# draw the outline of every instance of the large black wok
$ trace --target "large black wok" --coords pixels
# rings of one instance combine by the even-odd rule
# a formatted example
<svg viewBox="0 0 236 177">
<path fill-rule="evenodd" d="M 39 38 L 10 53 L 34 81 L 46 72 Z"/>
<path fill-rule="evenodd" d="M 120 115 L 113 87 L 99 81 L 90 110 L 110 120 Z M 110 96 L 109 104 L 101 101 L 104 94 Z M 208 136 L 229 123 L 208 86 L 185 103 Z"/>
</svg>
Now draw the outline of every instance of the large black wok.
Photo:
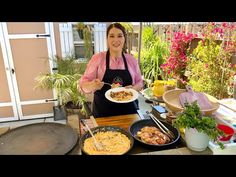
<svg viewBox="0 0 236 177">
<path fill-rule="evenodd" d="M 57 123 L 35 123 L 37 124 L 32 124 L 20 127 L 13 129 L 6 133 L 0 136 L 0 154 L 5 154 L 12 155 L 10 154 L 23 155 L 62 155 L 68 153 L 74 147 L 78 140 L 78 136 L 77 132 L 70 127 L 66 125 Z"/>
<path fill-rule="evenodd" d="M 148 126 L 153 126 L 158 128 L 158 127 L 152 119 L 143 119 L 135 122 L 129 127 L 129 131 L 136 141 L 137 142 L 142 145 L 148 148 L 157 149 L 165 149 L 175 145 L 175 143 L 177 143 L 180 138 L 180 132 L 170 124 L 160 120 L 168 129 L 174 133 L 175 137 L 172 141 L 168 142 L 170 143 L 155 145 L 157 144 L 149 144 L 142 141 L 137 137 L 137 132 L 141 130 L 143 127 Z"/>
</svg>

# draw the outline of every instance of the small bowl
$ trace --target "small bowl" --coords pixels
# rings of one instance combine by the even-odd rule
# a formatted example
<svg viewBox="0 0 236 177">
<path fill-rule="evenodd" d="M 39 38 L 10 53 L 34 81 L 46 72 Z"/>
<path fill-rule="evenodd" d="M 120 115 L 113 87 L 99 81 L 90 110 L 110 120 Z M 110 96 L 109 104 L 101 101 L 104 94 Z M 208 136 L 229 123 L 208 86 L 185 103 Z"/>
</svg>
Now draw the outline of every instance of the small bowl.
<svg viewBox="0 0 236 177">
<path fill-rule="evenodd" d="M 226 125 L 222 124 L 218 124 L 217 127 L 218 129 L 223 131 L 223 132 L 226 134 L 222 136 L 218 139 L 221 141 L 229 141 L 234 134 L 235 133 L 234 129 Z"/>
</svg>

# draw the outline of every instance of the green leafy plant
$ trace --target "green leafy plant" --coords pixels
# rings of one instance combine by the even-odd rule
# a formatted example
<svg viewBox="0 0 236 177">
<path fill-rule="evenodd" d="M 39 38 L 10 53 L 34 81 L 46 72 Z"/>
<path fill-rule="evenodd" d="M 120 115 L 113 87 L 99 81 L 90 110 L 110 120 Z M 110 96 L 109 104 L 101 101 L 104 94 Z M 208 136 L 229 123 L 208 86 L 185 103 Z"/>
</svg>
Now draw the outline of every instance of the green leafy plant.
<svg viewBox="0 0 236 177">
<path fill-rule="evenodd" d="M 52 74 L 48 73 L 40 73 L 35 79 L 37 83 L 36 87 L 35 88 L 51 89 L 55 89 L 57 95 L 58 105 L 63 105 L 70 100 L 70 89 L 68 89 L 68 88 L 74 79 L 74 77 L 70 75 L 64 75 L 56 73 Z"/>
<path fill-rule="evenodd" d="M 91 26 L 84 24 L 84 22 L 78 22 L 76 25 L 76 29 L 81 39 L 84 40 L 85 54 L 85 59 L 89 60 L 92 57 L 93 53 L 92 35 L 92 31 Z"/>
<path fill-rule="evenodd" d="M 83 73 L 86 67 L 86 63 L 77 63 L 74 55 L 69 55 L 63 58 L 57 56 L 51 59 L 57 64 L 57 72 L 51 73 L 41 73 L 35 78 L 36 84 L 35 88 L 50 89 L 48 90 L 55 89 L 57 97 L 58 105 L 61 106 L 65 106 L 68 102 L 72 102 L 75 106 L 81 108 L 81 112 L 85 114 L 84 102 L 85 104 L 86 99 L 83 93 L 80 92 L 77 88 L 77 84 Z"/>
<path fill-rule="evenodd" d="M 152 26 L 148 26 L 144 28 L 142 37 L 143 39 L 143 46 L 141 52 L 141 70 L 144 76 L 144 80 L 147 82 L 151 83 L 155 81 L 156 80 L 161 79 L 163 76 L 162 70 L 161 70 L 160 66 L 165 62 L 169 55 L 169 43 L 165 41 L 162 41 L 160 37 L 156 35 L 154 28 Z"/>
<path fill-rule="evenodd" d="M 235 54 L 236 50 L 236 27 L 232 24 L 224 23 L 216 25 L 215 23 L 209 23 L 203 30 L 202 36 L 202 40 L 199 41 L 197 47 L 194 49 L 189 61 L 187 68 L 189 75 L 189 84 L 192 85 L 193 89 L 200 92 L 204 92 L 216 97 L 217 99 L 227 98 L 233 95 L 233 78 L 236 73 L 236 68 L 234 64 L 231 64 L 231 57 Z"/>
<path fill-rule="evenodd" d="M 215 119 L 214 118 L 205 116 L 201 114 L 200 108 L 197 103 L 197 101 L 196 101 L 191 104 L 187 103 L 185 104 L 184 111 L 178 115 L 177 116 L 176 120 L 174 120 L 173 125 L 174 127 L 181 128 L 195 128 L 198 132 L 202 132 L 208 135 L 209 139 L 210 139 L 218 143 L 223 150 L 224 147 L 222 143 L 218 141 L 218 137 L 224 134 L 223 132 L 217 129 L 217 123 Z"/>
<path fill-rule="evenodd" d="M 81 39 L 83 39 L 84 38 L 83 33 L 83 31 L 86 27 L 84 23 L 85 22 L 78 22 L 76 25 L 76 29 Z"/>
<path fill-rule="evenodd" d="M 127 40 L 125 44 L 124 48 L 126 52 L 131 53 L 132 48 L 132 44 L 134 32 L 133 25 L 131 23 L 127 22 L 120 22 L 121 25 L 124 26 L 125 30 L 126 28 L 126 34 L 127 32 L 126 36 L 126 40 Z"/>
</svg>

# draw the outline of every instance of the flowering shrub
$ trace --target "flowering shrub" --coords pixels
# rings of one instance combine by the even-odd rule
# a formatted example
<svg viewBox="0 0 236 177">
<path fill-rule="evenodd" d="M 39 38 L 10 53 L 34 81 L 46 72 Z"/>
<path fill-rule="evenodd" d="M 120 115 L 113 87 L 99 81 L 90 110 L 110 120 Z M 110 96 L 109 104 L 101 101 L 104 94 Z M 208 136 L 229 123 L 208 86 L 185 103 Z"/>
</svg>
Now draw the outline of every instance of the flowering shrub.
<svg viewBox="0 0 236 177">
<path fill-rule="evenodd" d="M 179 81 L 184 85 L 186 84 L 187 78 L 185 75 L 185 71 L 187 64 L 188 59 L 190 42 L 193 41 L 191 40 L 197 36 L 197 35 L 190 33 L 185 33 L 184 31 L 182 32 L 175 32 L 174 34 L 174 38 L 173 38 L 171 47 L 170 52 L 170 56 L 167 60 L 167 62 L 161 65 L 161 67 L 166 74 L 167 77 L 169 77 L 177 79 L 177 81 Z"/>
<path fill-rule="evenodd" d="M 209 23 L 204 29 L 202 34 L 203 40 L 199 41 L 198 45 L 194 50 L 190 58 L 187 69 L 190 74 L 189 79 L 189 83 L 195 91 L 205 92 L 220 99 L 230 97 L 233 93 L 233 77 L 236 73 L 236 68 L 231 62 L 231 57 L 235 54 L 236 50 L 236 37 L 235 28 L 234 24 L 223 23 L 217 26 L 215 23 Z"/>
</svg>

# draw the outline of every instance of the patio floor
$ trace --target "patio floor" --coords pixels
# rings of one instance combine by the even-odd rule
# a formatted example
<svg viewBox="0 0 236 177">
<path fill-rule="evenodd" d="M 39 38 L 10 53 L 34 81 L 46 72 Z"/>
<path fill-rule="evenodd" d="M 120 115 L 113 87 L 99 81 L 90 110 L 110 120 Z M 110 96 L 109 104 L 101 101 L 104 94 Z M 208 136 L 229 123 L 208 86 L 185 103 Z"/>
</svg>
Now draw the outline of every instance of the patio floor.
<svg viewBox="0 0 236 177">
<path fill-rule="evenodd" d="M 66 120 L 62 120 L 54 121 L 54 118 L 52 117 L 48 118 L 44 118 L 28 120 L 15 121 L 9 122 L 4 122 L 0 123 L 0 135 L 2 130 L 2 132 L 4 132 L 10 128 L 10 129 L 17 128 L 17 127 L 26 125 L 35 123 L 48 122 L 53 122 L 65 124 L 67 123 Z M 151 111 L 151 104 L 146 103 L 144 97 L 140 95 L 139 98 L 139 106 L 142 113 L 145 114 L 146 111 Z"/>
</svg>

